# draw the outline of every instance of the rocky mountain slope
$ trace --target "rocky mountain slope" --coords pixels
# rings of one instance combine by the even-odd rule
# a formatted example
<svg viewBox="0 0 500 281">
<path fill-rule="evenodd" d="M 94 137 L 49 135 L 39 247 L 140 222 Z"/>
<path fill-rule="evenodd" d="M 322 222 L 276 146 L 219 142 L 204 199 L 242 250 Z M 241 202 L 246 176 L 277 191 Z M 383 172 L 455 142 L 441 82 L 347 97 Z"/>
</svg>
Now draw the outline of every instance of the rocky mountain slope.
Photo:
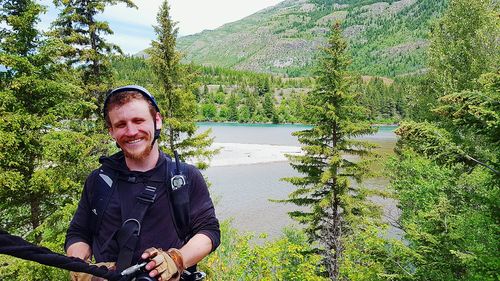
<svg viewBox="0 0 500 281">
<path fill-rule="evenodd" d="M 178 47 L 185 55 L 185 60 L 210 66 L 219 66 L 242 70 L 285 74 L 291 76 L 307 75 L 311 73 L 314 54 L 325 41 L 325 37 L 331 25 L 337 21 L 341 22 L 345 37 L 349 40 L 353 70 L 361 74 L 393 77 L 421 71 L 425 68 L 424 54 L 428 43 L 428 33 L 432 20 L 439 16 L 444 9 L 446 0 L 402 0 L 398 1 L 348 0 L 286 0 L 276 5 L 260 11 L 241 20 L 226 24 L 214 30 L 207 30 L 197 34 L 178 38 Z"/>
</svg>

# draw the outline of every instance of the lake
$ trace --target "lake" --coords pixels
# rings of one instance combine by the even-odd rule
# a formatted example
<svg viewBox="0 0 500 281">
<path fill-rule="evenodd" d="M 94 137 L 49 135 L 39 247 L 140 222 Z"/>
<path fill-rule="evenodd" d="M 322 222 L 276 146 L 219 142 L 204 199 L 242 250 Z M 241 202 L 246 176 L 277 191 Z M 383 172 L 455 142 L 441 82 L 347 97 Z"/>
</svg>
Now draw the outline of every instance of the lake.
<svg viewBox="0 0 500 281">
<path fill-rule="evenodd" d="M 285 161 L 253 164 L 212 167 L 203 172 L 212 185 L 210 191 L 216 203 L 217 216 L 222 220 L 232 218 L 234 227 L 241 231 L 258 233 L 267 233 L 271 239 L 277 237 L 281 234 L 282 228 L 291 225 L 297 225 L 286 213 L 297 209 L 296 205 L 270 202 L 269 199 L 286 199 L 289 193 L 294 190 L 294 186 L 280 180 L 280 178 L 300 175 Z M 249 124 L 214 123 L 198 123 L 199 130 L 204 131 L 210 127 L 217 143 L 269 144 L 274 145 L 301 146 L 295 137 L 291 135 L 292 132 L 302 130 L 309 127 L 302 125 Z M 391 154 L 396 141 L 396 136 L 394 132 L 395 126 L 381 126 L 378 133 L 361 138 L 375 143 L 379 146 L 378 151 L 383 155 Z M 380 198 L 373 198 L 384 206 L 386 216 L 396 217 L 398 212 L 392 200 Z M 369 180 L 364 183 L 369 187 L 384 189 L 389 181 L 383 176 Z"/>
</svg>

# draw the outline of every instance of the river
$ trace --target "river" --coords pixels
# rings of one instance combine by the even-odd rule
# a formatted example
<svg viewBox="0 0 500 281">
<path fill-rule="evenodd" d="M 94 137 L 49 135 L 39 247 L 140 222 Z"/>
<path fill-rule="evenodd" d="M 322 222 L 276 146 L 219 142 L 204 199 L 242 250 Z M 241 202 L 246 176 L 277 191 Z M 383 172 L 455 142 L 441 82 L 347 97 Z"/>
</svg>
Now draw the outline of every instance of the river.
<svg viewBox="0 0 500 281">
<path fill-rule="evenodd" d="M 288 162 L 277 160 L 264 163 L 240 165 L 228 165 L 212 167 L 203 172 L 211 184 L 210 191 L 216 203 L 216 213 L 220 220 L 232 219 L 233 224 L 238 230 L 246 232 L 253 232 L 257 234 L 266 233 L 271 239 L 279 236 L 283 227 L 297 224 L 286 213 L 297 209 L 296 205 L 271 202 L 270 199 L 286 199 L 289 193 L 294 190 L 294 186 L 280 180 L 280 178 L 300 175 L 292 169 Z M 199 123 L 199 132 L 211 128 L 216 143 L 220 144 L 229 143 L 254 144 L 282 146 L 300 146 L 299 142 L 291 133 L 295 131 L 302 130 L 308 127 L 301 125 L 241 124 L 215 123 Z M 395 127 L 387 126 L 382 126 L 376 134 L 361 138 L 375 143 L 380 147 L 376 150 L 383 155 L 390 155 L 396 142 Z M 380 198 L 372 199 L 384 205 L 385 217 L 396 217 L 398 212 L 392 200 Z M 389 181 L 382 175 L 364 182 L 368 187 L 384 189 Z"/>
</svg>

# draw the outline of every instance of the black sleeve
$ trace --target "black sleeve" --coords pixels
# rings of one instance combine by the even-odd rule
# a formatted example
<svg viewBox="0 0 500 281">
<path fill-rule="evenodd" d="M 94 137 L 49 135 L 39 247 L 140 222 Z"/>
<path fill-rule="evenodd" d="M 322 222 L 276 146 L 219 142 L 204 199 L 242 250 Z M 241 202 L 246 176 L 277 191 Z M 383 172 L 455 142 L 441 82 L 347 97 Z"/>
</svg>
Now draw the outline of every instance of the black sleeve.
<svg viewBox="0 0 500 281">
<path fill-rule="evenodd" d="M 77 242 L 84 242 L 88 244 L 92 247 L 92 235 L 90 223 L 90 216 L 91 208 L 90 204 L 91 196 L 91 187 L 95 181 L 95 177 L 98 171 L 95 171 L 87 177 L 83 190 L 78 206 L 74 215 L 71 221 L 66 234 L 66 238 L 64 247 L 66 251 L 69 246 Z"/>
<path fill-rule="evenodd" d="M 209 193 L 207 185 L 202 175 L 198 169 L 190 165 L 189 177 L 191 182 L 190 197 L 190 208 L 191 234 L 194 235 L 200 233 L 209 237 L 212 242 L 212 252 L 220 245 L 220 229 L 218 219 L 216 218 L 214 206 Z"/>
</svg>

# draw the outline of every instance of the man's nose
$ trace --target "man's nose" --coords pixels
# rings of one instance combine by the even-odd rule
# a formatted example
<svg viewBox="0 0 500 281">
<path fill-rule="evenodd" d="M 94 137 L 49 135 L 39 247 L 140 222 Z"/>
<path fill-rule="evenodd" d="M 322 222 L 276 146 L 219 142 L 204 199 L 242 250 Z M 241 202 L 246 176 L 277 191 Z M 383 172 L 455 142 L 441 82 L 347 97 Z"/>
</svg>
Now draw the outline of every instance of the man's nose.
<svg viewBox="0 0 500 281">
<path fill-rule="evenodd" d="M 134 135 L 138 133 L 138 131 L 137 127 L 132 124 L 131 125 L 127 125 L 126 135 L 129 136 L 130 136 Z"/>
</svg>

